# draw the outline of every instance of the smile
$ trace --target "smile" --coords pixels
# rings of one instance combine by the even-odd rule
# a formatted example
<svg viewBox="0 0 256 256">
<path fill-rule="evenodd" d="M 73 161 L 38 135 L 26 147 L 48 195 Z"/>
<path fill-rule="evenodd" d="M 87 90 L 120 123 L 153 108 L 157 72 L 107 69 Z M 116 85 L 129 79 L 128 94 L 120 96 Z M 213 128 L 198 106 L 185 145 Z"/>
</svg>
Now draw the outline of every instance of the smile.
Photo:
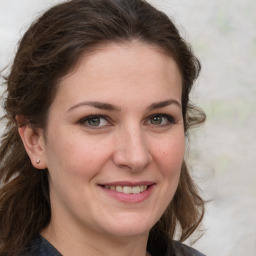
<svg viewBox="0 0 256 256">
<path fill-rule="evenodd" d="M 146 185 L 140 185 L 136 186 L 104 186 L 104 188 L 110 190 L 126 194 L 138 194 L 143 192 L 146 191 L 148 186 Z"/>
<path fill-rule="evenodd" d="M 105 193 L 109 196 L 119 201 L 126 203 L 139 203 L 144 201 L 149 198 L 152 193 L 154 189 L 156 184 L 154 182 L 146 181 L 133 182 L 123 181 L 119 181 L 121 182 L 116 182 L 105 184 L 101 184 L 100 186 Z"/>
</svg>

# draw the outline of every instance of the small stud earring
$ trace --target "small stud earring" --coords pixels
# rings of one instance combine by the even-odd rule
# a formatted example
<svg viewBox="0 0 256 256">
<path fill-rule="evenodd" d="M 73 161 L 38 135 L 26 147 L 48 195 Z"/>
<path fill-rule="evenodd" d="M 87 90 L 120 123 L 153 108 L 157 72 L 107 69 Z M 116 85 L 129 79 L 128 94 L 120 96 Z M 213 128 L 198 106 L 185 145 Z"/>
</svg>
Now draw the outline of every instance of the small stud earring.
<svg viewBox="0 0 256 256">
<path fill-rule="evenodd" d="M 36 162 L 38 165 L 40 163 L 40 159 L 37 159 Z"/>
</svg>

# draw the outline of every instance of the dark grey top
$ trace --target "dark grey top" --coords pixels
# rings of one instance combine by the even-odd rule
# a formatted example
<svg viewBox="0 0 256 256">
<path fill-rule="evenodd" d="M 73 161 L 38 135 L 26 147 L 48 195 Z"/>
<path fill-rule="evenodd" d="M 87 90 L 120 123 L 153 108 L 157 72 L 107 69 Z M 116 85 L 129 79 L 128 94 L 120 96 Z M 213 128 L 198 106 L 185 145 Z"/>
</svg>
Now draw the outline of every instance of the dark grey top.
<svg viewBox="0 0 256 256">
<path fill-rule="evenodd" d="M 29 246 L 28 256 L 62 256 L 53 245 L 52 245 L 44 238 L 40 235 L 36 235 L 32 240 Z"/>
<path fill-rule="evenodd" d="M 40 235 L 36 235 L 32 240 L 30 244 L 28 254 L 25 255 L 34 256 L 62 256 L 60 252 L 58 252 L 56 248 L 52 245 L 44 238 Z M 205 256 L 196 250 L 188 246 L 175 241 L 174 243 L 173 241 L 173 246 L 176 250 L 180 251 L 173 254 L 171 255 L 175 256 L 181 256 L 179 255 L 186 256 Z M 166 255 L 161 255 L 164 256 L 169 255 L 171 254 L 164 254 Z"/>
</svg>

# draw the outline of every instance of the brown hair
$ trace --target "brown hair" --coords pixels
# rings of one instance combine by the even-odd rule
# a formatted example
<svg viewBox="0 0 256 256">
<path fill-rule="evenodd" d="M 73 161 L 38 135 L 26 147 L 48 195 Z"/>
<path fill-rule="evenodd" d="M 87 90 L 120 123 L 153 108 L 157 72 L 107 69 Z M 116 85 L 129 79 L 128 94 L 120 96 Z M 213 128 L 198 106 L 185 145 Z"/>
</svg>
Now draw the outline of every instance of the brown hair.
<svg viewBox="0 0 256 256">
<path fill-rule="evenodd" d="M 6 125 L 6 129 L 2 137 L 0 152 L 0 181 L 2 185 L 0 192 L 0 253 L 7 256 L 16 255 L 23 250 L 32 237 L 46 227 L 50 220 L 51 214 L 47 170 L 38 170 L 33 167 L 19 136 L 15 117 L 19 115 L 24 117 L 25 123 L 35 128 L 44 128 L 47 124 L 47 112 L 56 92 L 58 80 L 70 71 L 77 63 L 80 56 L 86 51 L 90 51 L 97 44 L 107 42 L 126 42 L 134 39 L 159 46 L 177 62 L 183 79 L 182 98 L 183 115 L 185 132 L 192 126 L 203 122 L 205 118 L 204 114 L 190 103 L 189 96 L 193 83 L 200 71 L 200 63 L 193 54 L 188 44 L 184 42 L 172 21 L 163 13 L 157 10 L 145 1 L 141 0 L 72 0 L 67 2 L 57 5 L 46 12 L 32 24 L 21 40 L 9 76 L 5 78 L 6 92 L 6 98 L 4 104 Z M 180 241 L 184 240 L 192 234 L 201 222 L 204 212 L 204 202 L 201 198 L 184 162 L 182 167 L 180 181 L 173 200 L 159 221 L 150 231 L 149 247 L 158 241 L 160 231 L 173 240 L 177 225 L 181 228 Z"/>
</svg>

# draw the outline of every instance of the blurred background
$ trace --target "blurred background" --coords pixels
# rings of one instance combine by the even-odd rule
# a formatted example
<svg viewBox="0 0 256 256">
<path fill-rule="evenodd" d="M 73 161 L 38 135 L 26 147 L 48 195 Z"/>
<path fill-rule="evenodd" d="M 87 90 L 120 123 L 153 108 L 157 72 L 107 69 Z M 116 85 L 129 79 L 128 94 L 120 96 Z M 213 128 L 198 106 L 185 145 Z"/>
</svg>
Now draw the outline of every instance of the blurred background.
<svg viewBox="0 0 256 256">
<path fill-rule="evenodd" d="M 202 195 L 205 200 L 210 200 L 207 204 L 205 218 L 203 223 L 204 235 L 193 246 L 209 256 L 239 256 L 243 255 L 256 256 L 256 60 L 256 0 L 217 0 L 213 1 L 197 0 L 150 0 L 149 2 L 169 15 L 178 27 L 183 37 L 191 44 L 195 54 L 200 59 L 202 66 L 202 71 L 193 91 L 192 100 L 207 113 L 207 122 L 201 127 L 191 131 L 188 143 L 189 150 L 187 158 L 192 174 L 202 190 Z M 36 17 L 50 6 L 61 1 L 55 0 L 0 0 L 0 70 L 10 64 L 17 48 L 17 43 L 29 25 Z M 186 242 L 190 244 L 195 237 Z M 0 133 L 4 125 L 0 124 Z M 0 94 L 4 91 L 1 87 Z"/>
</svg>

